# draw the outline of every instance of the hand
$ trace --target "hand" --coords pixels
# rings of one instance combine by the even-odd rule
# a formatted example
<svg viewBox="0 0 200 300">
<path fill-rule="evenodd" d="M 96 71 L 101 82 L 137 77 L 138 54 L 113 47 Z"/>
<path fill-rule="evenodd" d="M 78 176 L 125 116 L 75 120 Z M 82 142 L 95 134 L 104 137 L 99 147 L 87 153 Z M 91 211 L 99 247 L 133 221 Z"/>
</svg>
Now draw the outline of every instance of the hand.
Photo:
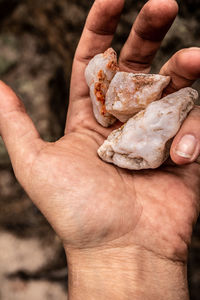
<svg viewBox="0 0 200 300">
<path fill-rule="evenodd" d="M 150 257 L 150 263 L 158 259 L 161 274 L 168 270 L 166 278 L 169 282 L 175 268 L 177 277 L 183 277 L 181 268 L 177 267 L 185 264 L 187 259 L 187 250 L 191 237 L 193 225 L 196 221 L 199 211 L 199 196 L 200 168 L 197 163 L 186 164 L 198 158 L 200 145 L 200 134 L 198 128 L 200 120 L 200 111 L 198 107 L 192 111 L 174 140 L 171 149 L 171 157 L 177 165 L 165 165 L 158 169 L 135 172 L 124 170 L 103 162 L 98 158 L 96 151 L 114 127 L 106 129 L 97 124 L 93 116 L 89 92 L 84 77 L 84 70 L 89 60 L 95 55 L 106 50 L 110 45 L 124 4 L 124 0 L 96 0 L 89 14 L 74 60 L 71 87 L 70 102 L 65 135 L 55 143 L 48 143 L 41 140 L 38 133 L 17 96 L 4 84 L 0 83 L 0 132 L 9 153 L 16 176 L 30 197 L 46 217 L 62 240 L 67 253 L 70 273 L 70 284 L 74 287 L 85 280 L 78 272 L 82 265 L 82 273 L 93 273 L 92 268 L 102 265 L 103 270 L 111 260 L 109 278 L 115 278 L 113 268 L 117 260 L 124 266 L 130 267 L 130 260 L 134 257 L 143 265 L 145 258 Z M 150 0 L 143 8 L 137 18 L 127 41 L 122 49 L 119 61 L 121 70 L 136 72 L 148 72 L 154 56 L 177 13 L 177 3 L 173 0 Z M 199 77 L 200 49 L 184 49 L 177 53 L 163 66 L 160 73 L 172 76 L 172 81 L 166 92 L 170 92 L 191 84 Z M 186 135 L 193 135 L 197 143 L 195 153 L 190 158 L 180 157 L 176 151 L 181 138 Z M 130 295 L 125 297 L 104 295 L 96 298 L 79 297 L 72 287 L 74 299 L 132 299 Z M 166 299 L 178 299 L 172 292 L 168 297 L 165 291 Z M 186 299 L 188 291 L 184 292 L 179 299 Z M 184 150 L 192 150 L 192 146 L 183 146 Z M 156 290 L 152 290 L 152 297 L 141 299 L 153 299 Z M 146 270 L 151 270 L 147 259 Z M 161 294 L 157 299 L 164 299 Z"/>
</svg>

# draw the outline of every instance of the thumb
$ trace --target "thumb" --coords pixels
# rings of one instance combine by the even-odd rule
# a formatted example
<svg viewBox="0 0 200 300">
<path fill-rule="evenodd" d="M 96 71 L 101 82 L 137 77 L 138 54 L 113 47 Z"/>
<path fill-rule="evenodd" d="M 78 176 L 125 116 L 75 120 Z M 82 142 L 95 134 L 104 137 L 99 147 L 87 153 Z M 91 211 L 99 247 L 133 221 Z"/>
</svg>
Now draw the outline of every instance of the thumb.
<svg viewBox="0 0 200 300">
<path fill-rule="evenodd" d="M 195 106 L 193 110 L 190 113 L 182 125 L 179 131 L 173 141 L 170 152 L 172 160 L 177 164 L 181 164 L 180 165 L 189 163 L 193 162 L 197 160 L 200 153 L 200 133 L 199 129 L 200 121 L 200 110 L 199 106 Z"/>
<path fill-rule="evenodd" d="M 21 101 L 9 87 L 0 80 L 0 133 L 9 154 L 16 176 L 20 182 L 21 172 L 24 177 L 26 171 L 28 170 L 31 165 L 37 154 L 45 144 L 41 139 L 32 121 L 25 111 L 25 107 Z"/>
</svg>

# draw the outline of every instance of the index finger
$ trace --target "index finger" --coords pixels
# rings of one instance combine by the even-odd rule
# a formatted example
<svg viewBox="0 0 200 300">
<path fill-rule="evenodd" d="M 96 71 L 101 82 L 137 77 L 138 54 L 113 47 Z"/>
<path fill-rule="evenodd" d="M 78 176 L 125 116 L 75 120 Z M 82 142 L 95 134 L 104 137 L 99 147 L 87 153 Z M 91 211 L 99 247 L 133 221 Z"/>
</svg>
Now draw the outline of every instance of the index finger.
<svg viewBox="0 0 200 300">
<path fill-rule="evenodd" d="M 76 86 L 76 89 L 73 89 L 71 93 L 71 101 L 79 100 L 83 97 L 88 96 L 88 88 L 84 79 L 84 74 L 85 68 L 91 58 L 92 58 L 97 54 L 103 52 L 109 48 L 113 38 L 118 22 L 120 16 L 124 5 L 124 0 L 96 0 L 93 5 L 91 10 L 88 16 L 80 41 L 75 54 L 72 73 L 71 86 Z"/>
</svg>

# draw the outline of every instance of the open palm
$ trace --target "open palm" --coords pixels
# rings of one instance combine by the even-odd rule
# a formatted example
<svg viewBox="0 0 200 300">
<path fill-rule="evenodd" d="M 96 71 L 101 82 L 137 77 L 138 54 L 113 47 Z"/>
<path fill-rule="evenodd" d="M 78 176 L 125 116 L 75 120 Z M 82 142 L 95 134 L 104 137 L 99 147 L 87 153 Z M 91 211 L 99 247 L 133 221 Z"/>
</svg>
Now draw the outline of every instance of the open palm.
<svg viewBox="0 0 200 300">
<path fill-rule="evenodd" d="M 63 138 L 54 143 L 47 143 L 41 140 L 34 126 L 25 111 L 20 101 L 8 87 L 1 83 L 0 90 L 1 101 L 0 110 L 0 130 L 10 156 L 17 178 L 34 202 L 46 217 L 61 238 L 67 249 L 77 249 L 103 247 L 127 247 L 131 245 L 151 251 L 159 255 L 175 260 L 185 260 L 187 255 L 187 247 L 190 241 L 193 226 L 199 213 L 199 196 L 200 168 L 197 163 L 183 165 L 187 160 L 177 157 L 173 150 L 182 135 L 189 131 L 198 136 L 193 128 L 198 128 L 200 113 L 197 108 L 192 112 L 183 125 L 172 145 L 171 154 L 172 160 L 181 165 L 166 164 L 157 170 L 133 171 L 127 171 L 101 161 L 96 154 L 98 148 L 114 127 L 106 129 L 97 124 L 93 116 L 91 102 L 84 77 L 84 71 L 89 59 L 98 53 L 105 51 L 110 45 L 123 5 L 124 0 L 96 0 L 90 13 L 75 56 L 72 75 L 70 103 L 65 134 Z M 158 1 L 150 0 L 141 11 L 135 23 L 128 39 L 121 52 L 119 61 L 121 70 L 136 72 L 148 72 L 153 58 L 161 42 L 177 13 L 177 4 L 173 1 L 160 1 L 158 11 Z M 192 83 L 199 76 L 200 70 L 194 68 L 200 60 L 200 52 L 198 48 L 181 51 L 174 55 L 161 70 L 162 74 L 173 75 L 172 81 L 166 92 L 178 89 Z M 187 57 L 193 51 L 193 60 L 188 62 Z"/>
</svg>

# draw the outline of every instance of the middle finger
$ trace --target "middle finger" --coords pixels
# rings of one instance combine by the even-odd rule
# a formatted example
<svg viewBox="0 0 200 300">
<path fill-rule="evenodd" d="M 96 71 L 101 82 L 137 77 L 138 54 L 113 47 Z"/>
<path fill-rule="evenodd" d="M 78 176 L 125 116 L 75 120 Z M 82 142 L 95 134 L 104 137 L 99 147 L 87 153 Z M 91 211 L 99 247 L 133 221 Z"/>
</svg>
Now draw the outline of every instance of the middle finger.
<svg viewBox="0 0 200 300">
<path fill-rule="evenodd" d="M 173 22 L 178 12 L 178 6 L 175 0 L 149 0 L 143 7 L 135 21 L 129 36 L 121 52 L 119 60 L 120 68 L 122 71 L 133 72 L 137 72 L 148 73 L 150 70 L 150 66 L 153 59 L 165 35 L 169 29 Z"/>
</svg>

